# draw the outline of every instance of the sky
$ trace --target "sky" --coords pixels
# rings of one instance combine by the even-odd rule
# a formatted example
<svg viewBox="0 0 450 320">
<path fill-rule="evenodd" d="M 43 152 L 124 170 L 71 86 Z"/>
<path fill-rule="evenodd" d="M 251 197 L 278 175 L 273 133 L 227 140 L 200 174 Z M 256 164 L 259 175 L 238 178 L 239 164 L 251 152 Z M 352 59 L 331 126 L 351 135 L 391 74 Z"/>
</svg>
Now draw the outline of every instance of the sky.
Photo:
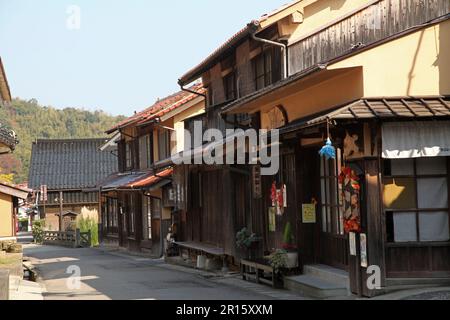
<svg viewBox="0 0 450 320">
<path fill-rule="evenodd" d="M 73 107 L 91 110 L 102 110 L 114 115 L 130 115 L 153 104 L 156 100 L 179 90 L 177 79 L 201 61 L 231 36 L 252 20 L 281 6 L 290 0 L 174 0 L 170 1 L 134 0 L 0 0 L 0 52 L 13 96 L 28 100 L 37 99 L 40 104 L 58 108 Z"/>
</svg>

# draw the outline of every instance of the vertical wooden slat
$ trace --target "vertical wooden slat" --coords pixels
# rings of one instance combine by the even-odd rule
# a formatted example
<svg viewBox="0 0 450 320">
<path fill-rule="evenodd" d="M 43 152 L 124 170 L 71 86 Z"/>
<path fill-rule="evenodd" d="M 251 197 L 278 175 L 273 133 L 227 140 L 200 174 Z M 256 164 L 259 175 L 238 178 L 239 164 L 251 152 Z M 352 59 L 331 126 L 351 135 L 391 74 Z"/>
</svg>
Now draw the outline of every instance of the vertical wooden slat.
<svg viewBox="0 0 450 320">
<path fill-rule="evenodd" d="M 294 44 L 289 47 L 290 70 L 290 74 L 300 72 L 320 62 L 325 62 L 346 52 L 354 45 L 359 42 L 367 45 L 398 33 L 415 26 L 420 25 L 433 19 L 437 18 L 450 12 L 450 1 L 446 0 L 432 0 L 428 1 L 418 0 L 384 0 L 372 5 L 333 25 Z"/>
</svg>

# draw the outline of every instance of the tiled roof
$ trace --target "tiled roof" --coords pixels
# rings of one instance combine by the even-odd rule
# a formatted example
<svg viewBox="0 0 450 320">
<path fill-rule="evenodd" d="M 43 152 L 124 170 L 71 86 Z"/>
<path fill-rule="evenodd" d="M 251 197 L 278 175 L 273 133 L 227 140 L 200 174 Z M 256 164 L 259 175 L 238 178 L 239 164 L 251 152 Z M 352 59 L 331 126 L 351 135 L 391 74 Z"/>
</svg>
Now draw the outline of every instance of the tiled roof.
<svg viewBox="0 0 450 320">
<path fill-rule="evenodd" d="M 396 120 L 402 119 L 427 118 L 437 118 L 450 117 L 450 96 L 437 97 L 412 97 L 380 98 L 372 98 L 362 99 L 344 106 L 334 107 L 336 108 L 293 122 L 280 130 L 285 133 L 321 123 L 331 120 L 359 120 L 378 119 L 387 120 L 391 119 Z"/>
<path fill-rule="evenodd" d="M 201 62 L 196 66 L 184 74 L 179 80 L 179 84 L 185 85 L 191 82 L 196 80 L 200 75 L 214 64 L 218 58 L 219 58 L 230 48 L 239 43 L 257 29 L 259 25 L 259 21 L 254 20 L 245 27 L 240 30 L 209 55 Z"/>
<path fill-rule="evenodd" d="M 119 129 L 130 125 L 142 123 L 162 116 L 168 113 L 173 111 L 178 108 L 195 99 L 199 95 L 185 91 L 180 91 L 167 97 L 159 100 L 154 104 L 148 108 L 124 120 L 107 131 L 107 133 L 111 133 Z M 201 84 L 197 84 L 189 88 L 189 90 L 197 92 L 201 94 L 205 93 L 205 90 L 203 89 Z"/>
<path fill-rule="evenodd" d="M 77 190 L 84 189 L 95 188 L 98 182 L 117 170 L 117 157 L 107 152 L 102 152 L 98 149 L 108 140 L 102 137 L 101 139 L 58 140 L 39 140 L 33 144 L 29 178 L 29 187 L 35 190 L 40 188 L 41 185 L 47 185 L 49 190 L 65 190 L 72 189 Z"/>
<path fill-rule="evenodd" d="M 15 132 L 6 128 L 1 126 L 1 123 L 0 126 L 0 144 L 2 144 L 6 146 L 13 151 L 18 143 L 18 141 Z"/>
<path fill-rule="evenodd" d="M 6 75 L 6 74 L 2 61 L 2 60 L 0 56 L 0 102 L 4 101 L 9 102 L 11 101 L 11 94 L 10 89 Z"/>
<path fill-rule="evenodd" d="M 99 187 L 104 191 L 115 190 L 119 189 L 124 186 L 146 176 L 148 174 L 141 172 L 129 172 L 127 173 L 114 173 L 110 175 L 98 183 L 98 187 Z"/>
<path fill-rule="evenodd" d="M 2 193 L 10 195 L 14 197 L 17 197 L 21 199 L 27 199 L 28 196 L 31 191 L 31 190 L 14 185 L 9 184 L 0 182 L 0 193 Z"/>
<path fill-rule="evenodd" d="M 327 117 L 330 119 L 360 119 L 383 118 L 412 118 L 439 117 L 450 116 L 450 97 L 407 97 L 403 98 L 367 99 L 360 100 L 335 111 L 325 116 L 316 119 L 317 122 L 322 118 Z"/>
<path fill-rule="evenodd" d="M 107 191 L 127 189 L 136 189 L 147 188 L 155 185 L 163 180 L 168 179 L 172 176 L 173 172 L 173 168 L 167 168 L 155 174 L 153 171 L 149 172 L 120 173 L 116 173 L 111 175 L 102 181 L 99 185 L 103 191 Z"/>
<path fill-rule="evenodd" d="M 133 182 L 126 185 L 125 187 L 132 188 L 132 189 L 148 187 L 153 185 L 167 178 L 171 177 L 174 171 L 172 167 L 162 171 L 156 174 L 155 173 L 151 173 Z"/>
<path fill-rule="evenodd" d="M 199 75 L 211 67 L 213 63 L 231 48 L 236 45 L 240 43 L 240 41 L 244 39 L 252 33 L 258 31 L 260 28 L 260 23 L 275 15 L 284 10 L 290 7 L 296 3 L 303 0 L 294 0 L 274 10 L 269 13 L 263 15 L 259 18 L 252 21 L 246 26 L 240 30 L 227 40 L 220 46 L 209 55 L 201 62 L 196 66 L 190 70 L 185 73 L 179 80 L 180 84 L 187 84 L 195 80 L 199 77 Z"/>
</svg>

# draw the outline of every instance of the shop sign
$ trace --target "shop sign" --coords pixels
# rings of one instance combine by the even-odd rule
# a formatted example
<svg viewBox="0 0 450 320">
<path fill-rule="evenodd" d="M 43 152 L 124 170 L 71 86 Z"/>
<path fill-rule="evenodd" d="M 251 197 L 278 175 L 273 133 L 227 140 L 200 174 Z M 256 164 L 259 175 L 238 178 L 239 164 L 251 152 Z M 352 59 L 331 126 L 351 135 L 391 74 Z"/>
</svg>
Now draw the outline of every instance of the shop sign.
<svg viewBox="0 0 450 320">
<path fill-rule="evenodd" d="M 315 224 L 317 221 L 317 215 L 316 208 L 316 204 L 303 204 L 302 207 L 302 220 L 304 224 Z"/>
</svg>

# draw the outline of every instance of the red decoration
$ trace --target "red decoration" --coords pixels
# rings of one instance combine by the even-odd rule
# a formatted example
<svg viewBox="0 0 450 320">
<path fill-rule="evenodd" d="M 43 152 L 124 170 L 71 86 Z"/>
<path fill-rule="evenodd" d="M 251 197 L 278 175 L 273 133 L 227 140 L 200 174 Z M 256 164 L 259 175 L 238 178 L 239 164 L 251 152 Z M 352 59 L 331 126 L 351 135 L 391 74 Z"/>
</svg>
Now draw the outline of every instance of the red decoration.
<svg viewBox="0 0 450 320">
<path fill-rule="evenodd" d="M 277 199 L 277 193 L 276 182 L 274 181 L 272 185 L 271 192 L 271 196 L 272 206 L 275 207 Z"/>
<path fill-rule="evenodd" d="M 278 193 L 278 207 L 280 208 L 284 208 L 284 186 L 282 186 Z"/>
<path fill-rule="evenodd" d="M 341 175 L 339 177 L 339 183 L 342 184 L 342 196 L 344 200 L 344 228 L 346 233 L 354 232 L 359 233 L 361 232 L 360 207 L 359 199 L 361 187 L 360 186 L 359 178 L 356 174 L 351 168 L 347 167 L 343 167 Z"/>
</svg>

